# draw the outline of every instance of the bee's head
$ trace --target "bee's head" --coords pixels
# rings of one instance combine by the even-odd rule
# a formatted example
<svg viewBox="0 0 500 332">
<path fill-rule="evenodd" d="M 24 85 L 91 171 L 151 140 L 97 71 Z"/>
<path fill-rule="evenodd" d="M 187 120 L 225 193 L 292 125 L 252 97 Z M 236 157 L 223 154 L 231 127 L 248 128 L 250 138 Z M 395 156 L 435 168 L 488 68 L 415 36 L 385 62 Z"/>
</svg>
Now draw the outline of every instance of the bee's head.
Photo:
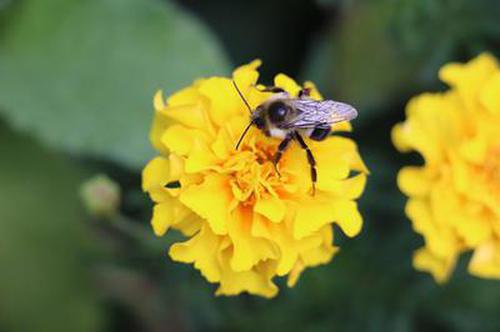
<svg viewBox="0 0 500 332">
<path fill-rule="evenodd" d="M 290 111 L 289 106 L 279 100 L 277 100 L 268 105 L 268 107 L 267 112 L 270 123 L 275 124 L 273 125 L 278 125 L 283 122 L 286 118 Z"/>
<path fill-rule="evenodd" d="M 260 104 L 252 114 L 251 119 L 251 123 L 257 127 L 258 129 L 263 130 L 265 127 L 265 120 L 263 110 L 263 108 Z"/>
</svg>

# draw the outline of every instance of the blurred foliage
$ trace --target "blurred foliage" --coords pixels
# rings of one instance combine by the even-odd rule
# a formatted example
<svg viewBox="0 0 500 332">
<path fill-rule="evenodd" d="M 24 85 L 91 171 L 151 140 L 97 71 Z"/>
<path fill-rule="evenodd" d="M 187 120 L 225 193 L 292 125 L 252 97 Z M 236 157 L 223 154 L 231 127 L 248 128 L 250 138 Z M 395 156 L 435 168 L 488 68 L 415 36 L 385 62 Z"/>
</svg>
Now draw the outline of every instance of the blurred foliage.
<svg viewBox="0 0 500 332">
<path fill-rule="evenodd" d="M 368 1 L 346 0 L 237 1 L 153 0 L 0 0 L 0 114 L 5 124 L 0 126 L 0 331 L 274 331 L 500 331 L 500 283 L 472 278 L 465 272 L 466 256 L 448 285 L 436 285 L 430 277 L 411 268 L 411 255 L 422 243 L 403 213 L 405 199 L 396 186 L 396 171 L 404 164 L 422 162 L 416 155 L 402 156 L 395 152 L 390 141 L 390 127 L 402 118 L 405 103 L 412 94 L 443 87 L 437 82 L 437 70 L 444 62 L 467 59 L 486 49 L 500 55 L 500 2 L 493 0 L 380 0 Z M 343 248 L 331 264 L 307 271 L 294 289 L 284 289 L 278 297 L 269 301 L 244 295 L 234 298 L 215 298 L 214 289 L 192 267 L 173 263 L 165 257 L 167 245 L 179 234 L 156 240 L 148 226 L 152 206 L 140 191 L 140 166 L 153 154 L 148 141 L 152 94 L 161 87 L 168 95 L 197 77 L 228 74 L 232 67 L 258 57 L 264 59 L 263 80 L 268 83 L 273 74 L 281 71 L 298 78 L 316 80 L 325 96 L 353 102 L 360 111 L 353 134 L 372 173 L 360 204 L 365 220 L 364 232 L 354 239 L 345 239 L 339 230 L 335 239 Z M 86 178 L 99 173 L 107 174 L 122 188 L 121 214 L 110 219 L 96 219 L 83 213 L 77 192 Z"/>
<path fill-rule="evenodd" d="M 413 93 L 436 83 L 438 67 L 451 60 L 471 58 L 483 51 L 492 49 L 500 34 L 500 25 L 498 21 L 500 14 L 500 2 L 489 0 L 470 1 L 466 0 L 401 0 L 345 1 L 322 1 L 323 4 L 331 3 L 340 5 L 340 18 L 317 43 L 310 56 L 310 62 L 306 70 L 306 76 L 315 80 L 331 94 L 343 100 L 354 100 L 363 113 L 360 122 L 370 121 L 375 116 L 374 112 L 384 112 L 387 102 L 399 96 Z"/>
<path fill-rule="evenodd" d="M 83 227 L 83 220 L 77 192 L 78 186 L 82 178 L 82 172 L 65 158 L 45 150 L 31 139 L 16 135 L 0 125 L 0 150 L 2 154 L 0 166 L 0 323 L 1 331 L 95 331 L 101 320 L 102 310 L 98 305 L 96 291 L 91 288 L 89 276 L 89 264 L 85 263 L 86 252 L 90 244 Z"/>
<path fill-rule="evenodd" d="M 227 74 L 229 70 L 226 59 L 215 40 L 199 21 L 185 13 L 169 2 L 132 0 L 22 0 L 10 6 L 0 41 L 0 104 L 2 112 L 15 127 L 34 134 L 49 145 L 62 148 L 70 152 L 114 160 L 130 167 L 139 168 L 153 155 L 149 142 L 144 138 L 150 126 L 152 97 L 157 89 L 164 88 L 168 94 L 176 87 L 186 85 L 199 75 Z"/>
</svg>

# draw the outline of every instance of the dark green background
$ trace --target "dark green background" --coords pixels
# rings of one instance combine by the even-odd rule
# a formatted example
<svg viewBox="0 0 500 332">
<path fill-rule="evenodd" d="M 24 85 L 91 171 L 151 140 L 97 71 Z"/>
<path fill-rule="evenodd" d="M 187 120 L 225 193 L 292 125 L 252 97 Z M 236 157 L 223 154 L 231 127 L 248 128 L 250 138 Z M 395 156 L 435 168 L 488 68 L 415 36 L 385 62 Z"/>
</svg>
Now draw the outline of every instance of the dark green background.
<svg viewBox="0 0 500 332">
<path fill-rule="evenodd" d="M 422 163 L 417 154 L 399 155 L 390 143 L 390 127 L 403 119 L 405 102 L 416 93 L 446 89 L 437 79 L 437 69 L 448 61 L 465 61 L 486 50 L 500 55 L 500 1 L 490 0 L 317 0 L 266 1 L 54 0 L 0 0 L 0 331 L 434 331 L 500 331 L 500 282 L 476 279 L 466 273 L 467 255 L 462 259 L 449 283 L 438 287 L 428 274 L 416 272 L 411 266 L 412 252 L 424 243 L 403 213 L 405 199 L 396 187 L 395 176 L 401 165 Z M 282 71 L 300 80 L 315 80 L 326 97 L 349 101 L 360 110 L 353 135 L 372 173 L 359 206 L 366 222 L 361 234 L 354 239 L 336 238 L 342 249 L 331 264 L 306 271 L 296 287 L 288 290 L 280 279 L 281 292 L 275 299 L 267 300 L 246 295 L 230 298 L 212 296 L 215 286 L 207 283 L 191 266 L 173 263 L 166 258 L 166 245 L 179 238 L 176 234 L 156 240 L 148 226 L 152 204 L 140 190 L 140 170 L 154 153 L 147 139 L 152 113 L 151 98 L 156 89 L 162 88 L 167 94 L 189 84 L 194 78 L 211 75 L 228 75 L 234 67 L 258 57 L 264 61 L 262 81 L 269 84 L 274 74 Z M 104 172 L 121 186 L 123 193 L 120 217 L 102 221 L 87 215 L 78 195 L 80 186 L 87 178 Z"/>
</svg>

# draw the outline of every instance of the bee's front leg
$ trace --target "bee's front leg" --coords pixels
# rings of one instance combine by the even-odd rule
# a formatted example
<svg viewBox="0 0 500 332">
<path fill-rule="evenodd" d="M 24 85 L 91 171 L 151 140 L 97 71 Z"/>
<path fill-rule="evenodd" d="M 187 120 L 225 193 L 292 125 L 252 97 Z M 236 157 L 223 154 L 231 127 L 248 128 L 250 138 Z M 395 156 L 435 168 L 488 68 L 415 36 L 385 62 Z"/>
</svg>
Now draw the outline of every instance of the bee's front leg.
<svg viewBox="0 0 500 332">
<path fill-rule="evenodd" d="M 281 175 L 277 166 L 282 156 L 282 155 L 287 148 L 294 136 L 292 133 L 289 133 L 281 142 L 279 145 L 276 153 L 273 160 L 273 164 L 276 172 L 280 177 Z"/>
<path fill-rule="evenodd" d="M 312 196 L 314 196 L 316 191 L 317 174 L 316 165 L 316 161 L 311 151 L 301 136 L 297 131 L 296 132 L 295 130 L 294 135 L 300 146 L 306 152 L 307 158 L 310 168 L 310 173 L 312 185 Z"/>
</svg>

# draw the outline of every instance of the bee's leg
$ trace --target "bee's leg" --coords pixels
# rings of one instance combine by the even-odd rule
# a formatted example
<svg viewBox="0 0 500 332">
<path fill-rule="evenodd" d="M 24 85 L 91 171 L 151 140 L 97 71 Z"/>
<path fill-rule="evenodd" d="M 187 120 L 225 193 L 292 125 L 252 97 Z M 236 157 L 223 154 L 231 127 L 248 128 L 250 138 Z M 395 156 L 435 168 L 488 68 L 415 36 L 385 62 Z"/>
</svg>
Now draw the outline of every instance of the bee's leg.
<svg viewBox="0 0 500 332">
<path fill-rule="evenodd" d="M 274 157 L 273 163 L 275 170 L 279 177 L 281 175 L 277 167 L 278 164 L 281 158 L 283 153 L 286 149 L 293 138 L 293 134 L 288 134 L 281 142 L 278 147 L 277 151 Z"/>
<path fill-rule="evenodd" d="M 311 92 L 311 88 L 302 88 L 298 93 L 298 98 L 309 97 Z"/>
<path fill-rule="evenodd" d="M 322 141 L 328 137 L 330 135 L 331 131 L 331 127 L 329 126 L 319 126 L 315 127 L 311 133 L 310 132 L 309 138 L 316 141 Z"/>
<path fill-rule="evenodd" d="M 314 197 L 315 193 L 315 187 L 317 180 L 316 162 L 314 157 L 311 151 L 301 136 L 298 132 L 294 132 L 294 135 L 300 146 L 300 147 L 306 151 L 308 163 L 309 163 L 310 167 L 312 186 L 312 194 Z"/>
</svg>

